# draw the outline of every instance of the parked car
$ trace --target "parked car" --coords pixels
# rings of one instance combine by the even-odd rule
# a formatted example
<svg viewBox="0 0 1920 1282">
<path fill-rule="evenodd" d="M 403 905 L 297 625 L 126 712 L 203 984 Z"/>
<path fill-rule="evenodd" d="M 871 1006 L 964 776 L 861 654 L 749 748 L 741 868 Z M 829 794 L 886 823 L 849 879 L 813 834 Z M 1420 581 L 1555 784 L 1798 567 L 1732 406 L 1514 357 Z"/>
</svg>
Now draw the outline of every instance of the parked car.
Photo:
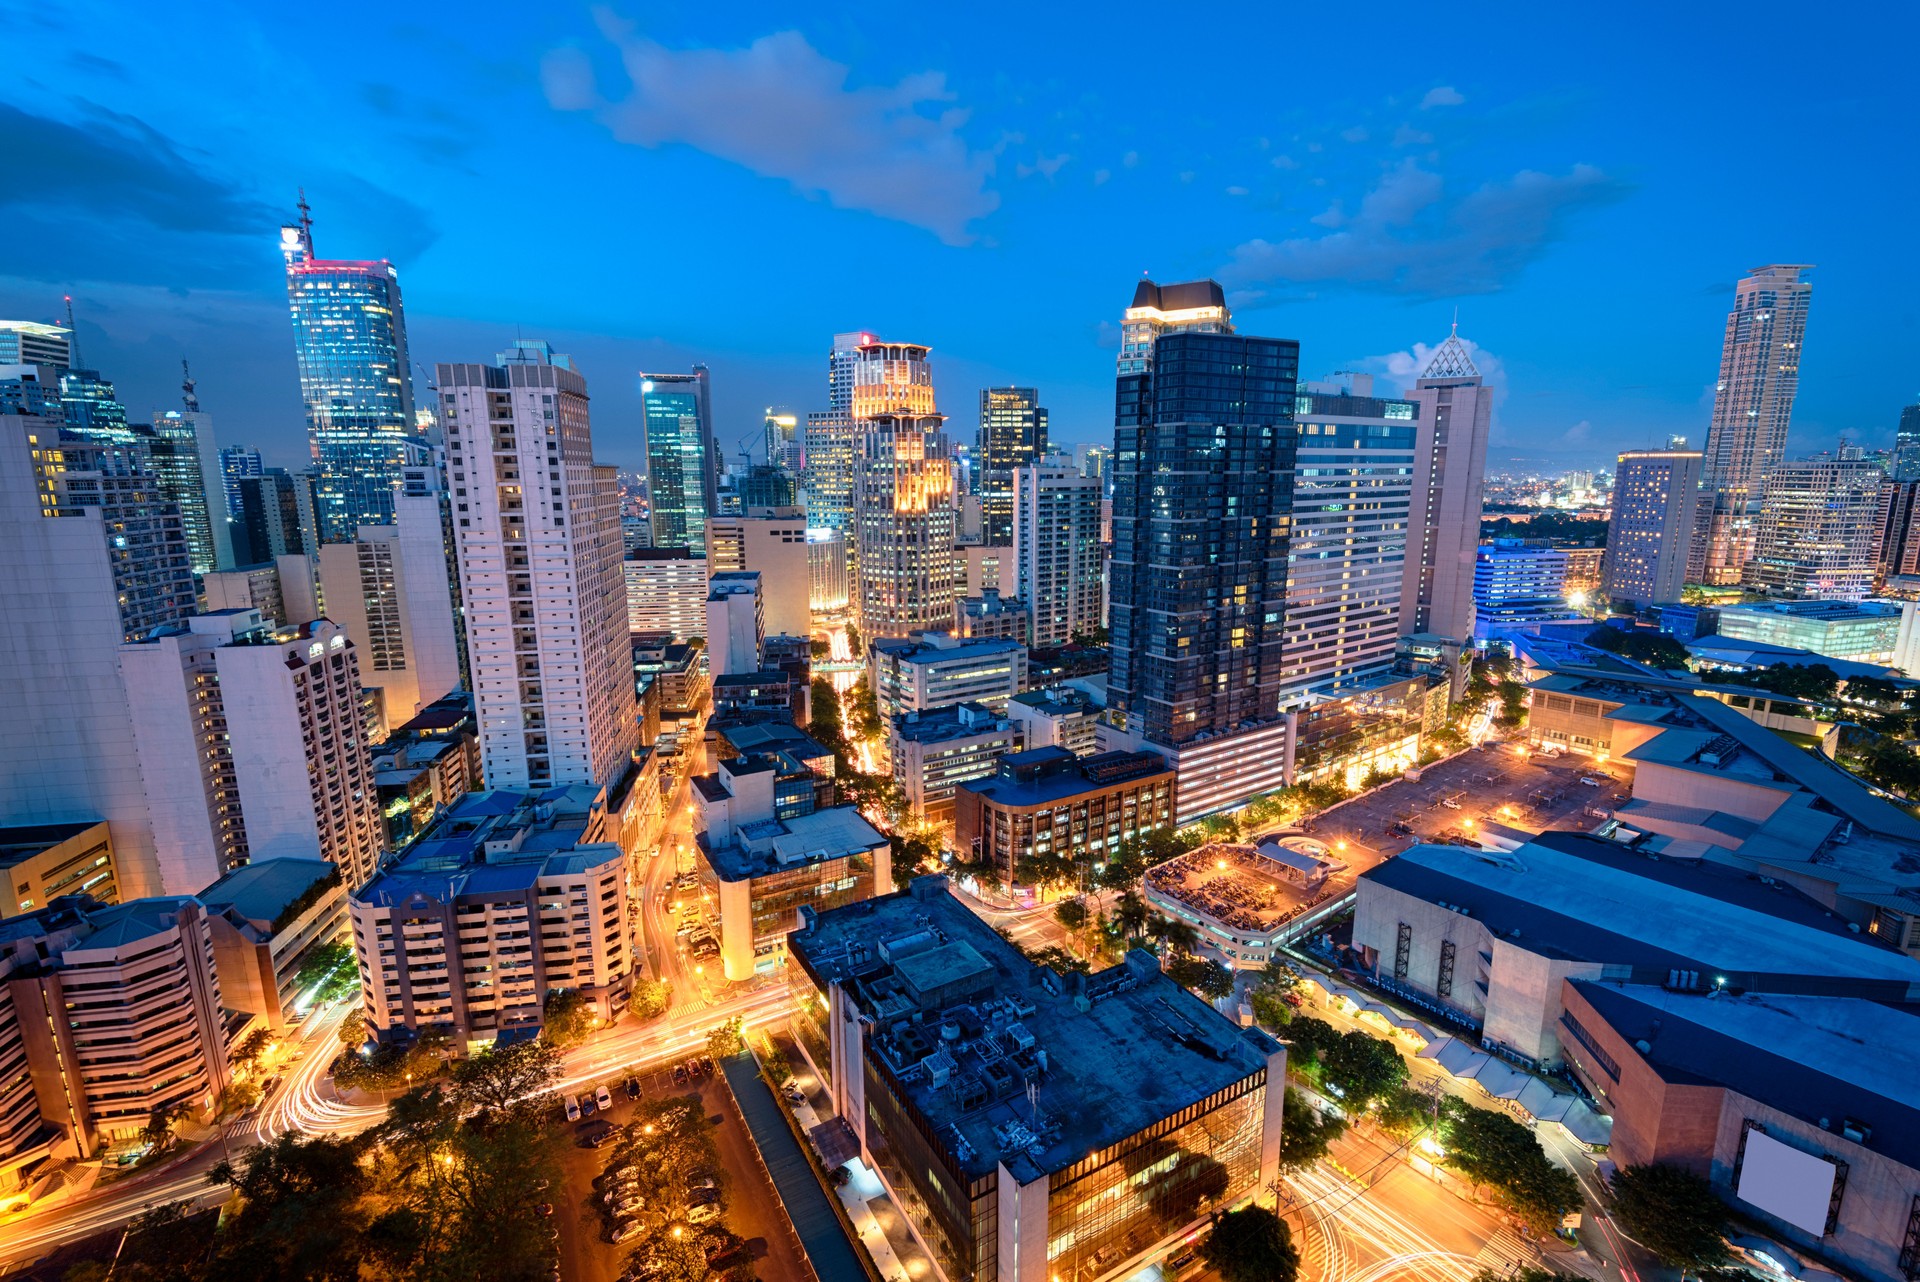
<svg viewBox="0 0 1920 1282">
<path fill-rule="evenodd" d="M 604 1084 L 596 1087 L 595 1098 L 595 1103 L 598 1109 L 603 1112 L 608 1111 L 612 1108 L 613 1100 L 608 1088 Z"/>
<path fill-rule="evenodd" d="M 673 1080 L 676 1085 L 684 1085 L 688 1083 L 689 1077 L 685 1064 L 676 1064 L 673 1069 Z"/>
<path fill-rule="evenodd" d="M 564 1108 L 566 1119 L 569 1123 L 580 1121 L 582 1114 L 579 1101 L 575 1095 L 570 1094 L 564 1097 Z"/>
<path fill-rule="evenodd" d="M 1461 804 L 1457 801 L 1451 798 L 1444 797 L 1439 799 L 1439 804 L 1444 807 L 1454 810 L 1458 810 L 1462 809 Z"/>
<path fill-rule="evenodd" d="M 1603 779 L 1590 776 L 1583 776 L 1578 780 L 1581 784 L 1592 787 L 1605 787 L 1608 781 Z"/>
<path fill-rule="evenodd" d="M 617 1224 L 610 1235 L 610 1240 L 615 1243 L 626 1241 L 639 1234 L 643 1228 L 642 1223 L 637 1217 Z"/>
<path fill-rule="evenodd" d="M 629 1100 L 638 1100 L 641 1096 L 642 1091 L 640 1082 L 637 1077 L 629 1077 L 625 1084 L 625 1092 Z"/>
<path fill-rule="evenodd" d="M 690 1195 L 703 1192 L 715 1191 L 718 1187 L 717 1182 L 710 1176 L 703 1175 L 689 1179 L 688 1186 Z"/>
<path fill-rule="evenodd" d="M 580 1097 L 580 1110 L 583 1115 L 591 1117 L 597 1110 L 597 1103 L 591 1095 Z"/>
<path fill-rule="evenodd" d="M 688 1221 L 693 1224 L 703 1224 L 715 1221 L 720 1218 L 721 1212 L 716 1202 L 697 1206 L 691 1207 L 688 1213 Z"/>
</svg>

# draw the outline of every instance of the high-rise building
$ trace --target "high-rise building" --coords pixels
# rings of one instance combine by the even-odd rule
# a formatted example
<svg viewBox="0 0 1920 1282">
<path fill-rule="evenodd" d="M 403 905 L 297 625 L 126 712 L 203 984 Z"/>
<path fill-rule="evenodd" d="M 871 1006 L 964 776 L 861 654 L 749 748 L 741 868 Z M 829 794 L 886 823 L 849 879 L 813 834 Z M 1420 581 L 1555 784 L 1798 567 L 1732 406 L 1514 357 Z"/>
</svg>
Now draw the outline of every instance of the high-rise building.
<svg viewBox="0 0 1920 1282">
<path fill-rule="evenodd" d="M 1753 554 L 1744 567 L 1743 582 L 1748 587 L 1774 595 L 1857 602 L 1872 592 L 1879 557 L 1881 468 L 1864 461 L 1813 460 L 1778 464 L 1771 469 L 1754 520 Z"/>
<path fill-rule="evenodd" d="M 1081 444 L 1074 447 L 1075 462 L 1084 475 L 1101 481 L 1104 493 L 1111 471 L 1113 452 L 1111 447 Z"/>
<path fill-rule="evenodd" d="M 201 578 L 202 603 L 206 614 L 231 609 L 258 609 L 269 626 L 280 628 L 321 618 L 318 583 L 314 564 L 304 552 L 295 552 L 230 571 L 216 571 Z"/>
<path fill-rule="evenodd" d="M 708 370 L 704 365 L 695 365 L 689 374 L 642 374 L 641 390 L 654 544 L 658 547 L 685 547 L 698 553 L 704 550 L 705 519 L 718 511 L 716 459 L 710 457 L 711 429 Z"/>
<path fill-rule="evenodd" d="M 1299 391 L 1295 408 L 1298 433 L 1283 643 L 1284 684 L 1289 692 L 1334 690 L 1350 678 L 1391 666 L 1400 632 L 1401 604 L 1419 437 L 1421 404 L 1411 399 L 1374 397 L 1371 376 L 1357 373 L 1349 384 L 1308 384 Z"/>
<path fill-rule="evenodd" d="M 1231 335 L 1234 331 L 1222 288 L 1216 281 L 1204 280 L 1160 286 L 1149 280 L 1138 282 L 1132 304 L 1123 315 L 1121 350 L 1117 362 L 1118 377 L 1146 373 L 1150 368 L 1156 340 L 1176 331 Z"/>
<path fill-rule="evenodd" d="M 1704 461 L 1704 485 L 1710 501 L 1702 507 L 1702 536 L 1696 539 L 1689 580 L 1714 584 L 1738 584 L 1756 549 L 1756 527 L 1769 476 L 1782 459 L 1795 395 L 1810 299 L 1809 265 L 1771 265 L 1751 270 L 1737 285 L 1734 308 L 1728 316 Z"/>
<path fill-rule="evenodd" d="M 1876 590 L 1887 586 L 1892 579 L 1920 575 L 1920 478 L 1908 480 L 1883 480 L 1879 502 L 1880 526 L 1877 542 L 1879 552 L 1875 583 Z"/>
<path fill-rule="evenodd" d="M 845 615 L 851 600 L 851 582 L 846 530 L 809 526 L 806 532 L 809 593 L 809 606 L 813 615 L 824 620 L 837 620 Z"/>
<path fill-rule="evenodd" d="M 767 634 L 811 635 L 810 581 L 811 569 L 806 521 L 802 509 L 794 506 L 748 507 L 746 515 L 710 518 L 707 530 L 707 568 L 710 574 L 749 571 L 760 575 Z"/>
<path fill-rule="evenodd" d="M 285 263 L 296 356 L 316 471 L 317 521 L 323 541 L 350 541 L 360 525 L 388 523 L 391 499 L 402 469 L 416 459 L 415 412 L 403 304 L 396 268 L 387 260 L 321 260 L 314 255 L 310 218 L 303 198 L 300 222 L 282 227 L 280 244 Z"/>
<path fill-rule="evenodd" d="M 1016 465 L 1012 473 L 1012 548 L 1016 571 L 1016 593 L 1030 611 L 1029 644 L 1043 648 L 1063 645 L 1077 636 L 1094 634 L 1101 626 L 1105 580 L 1100 535 L 1101 482 L 1082 476 L 1062 457 Z"/>
<path fill-rule="evenodd" d="M 225 509 L 229 518 L 237 520 L 241 511 L 239 483 L 244 478 L 261 476 L 264 470 L 262 457 L 258 451 L 248 446 L 222 446 L 219 452 L 221 469 L 224 480 Z"/>
<path fill-rule="evenodd" d="M 865 638 L 901 637 L 923 629 L 947 629 L 953 624 L 955 520 L 951 463 L 941 414 L 926 412 L 863 416 L 856 496 L 856 547 L 854 571 L 858 627 Z"/>
<path fill-rule="evenodd" d="M 874 334 L 859 331 L 835 334 L 829 354 L 827 410 L 808 413 L 804 439 L 806 504 L 811 525 L 818 528 L 853 530 L 857 432 L 853 420 L 853 388 L 861 351 L 879 342 Z"/>
<path fill-rule="evenodd" d="M 196 386 L 183 360 L 183 410 L 156 411 L 147 445 L 163 493 L 179 506 L 194 572 L 197 576 L 234 567 L 222 458 L 215 442 L 212 416 L 199 409 Z"/>
<path fill-rule="evenodd" d="M 1892 479 L 1899 481 L 1920 480 L 1920 403 L 1902 407 L 1896 430 L 1892 464 Z"/>
<path fill-rule="evenodd" d="M 763 665 L 766 630 L 761 575 L 754 571 L 714 573 L 709 580 L 709 593 L 706 605 L 706 635 L 710 677 L 758 673 Z"/>
<path fill-rule="evenodd" d="M 123 895 L 159 893 L 163 889 L 154 849 L 151 820 L 132 735 L 118 655 L 124 635 L 108 535 L 102 513 L 55 506 L 45 481 L 47 458 L 59 455 L 58 417 L 0 411 L 0 583 L 0 616 L 8 628 L 7 661 L 0 665 L 0 722 L 14 731 L 0 736 L 0 815 L 9 825 L 104 820 L 108 823 Z"/>
<path fill-rule="evenodd" d="M 615 468 L 594 464 L 585 379 L 545 342 L 521 341 L 490 365 L 440 363 L 436 378 L 446 434 L 469 661 L 480 729 L 484 777 L 490 786 L 534 789 L 576 783 L 609 786 L 627 769 L 637 735 Z"/>
<path fill-rule="evenodd" d="M 1639 609 L 1658 603 L 1680 601 L 1696 527 L 1703 459 L 1698 450 L 1630 450 L 1619 455 L 1612 493 L 1612 514 L 1603 561 L 1601 591 L 1613 604 Z"/>
<path fill-rule="evenodd" d="M 1490 435 L 1492 390 L 1486 386 L 1456 328 L 1432 355 L 1407 396 L 1419 406 L 1418 421 L 1424 426 L 1417 439 L 1407 557 L 1402 587 L 1401 634 L 1428 633 L 1463 641 L 1471 634 L 1474 620 L 1473 584 L 1482 512 L 1486 452 Z"/>
<path fill-rule="evenodd" d="M 795 475 L 779 465 L 755 464 L 737 478 L 737 498 L 742 514 L 758 508 L 796 508 L 799 503 L 799 493 Z"/>
<path fill-rule="evenodd" d="M 29 321 L 0 320 L 0 366 L 19 365 L 37 365 L 60 368 L 72 365 L 72 353 L 71 330 L 63 326 Z"/>
<path fill-rule="evenodd" d="M 281 468 L 266 468 L 259 476 L 241 477 L 232 483 L 239 496 L 239 511 L 230 529 L 233 553 L 237 567 L 253 566 L 293 554 L 316 557 L 322 537 L 318 528 L 319 497 L 316 490 L 316 478 L 312 472 L 293 473 Z"/>
<path fill-rule="evenodd" d="M 385 834 L 361 707 L 361 658 L 341 627 L 325 619 L 274 630 L 253 610 L 234 610 L 192 618 L 122 648 L 121 663 L 164 884 L 172 894 L 183 886 L 204 887 L 240 864 L 281 857 L 329 860 L 354 887 L 373 875 Z"/>
<path fill-rule="evenodd" d="M 394 514 L 391 524 L 361 526 L 354 541 L 321 545 L 318 564 L 319 585 L 329 617 L 346 631 L 358 653 L 362 683 L 379 692 L 382 725 L 391 732 L 461 684 L 461 668 L 449 564 L 442 520 L 439 468 L 408 469 L 393 502 Z"/>
<path fill-rule="evenodd" d="M 59 370 L 58 377 L 64 421 L 64 432 L 71 438 L 97 444 L 129 446 L 137 442 L 137 434 L 117 396 L 114 385 L 95 370 L 68 368 Z"/>
<path fill-rule="evenodd" d="M 973 489 L 981 498 L 984 543 L 994 546 L 1012 546 L 1014 539 L 1014 470 L 1044 457 L 1048 452 L 1048 414 L 1039 404 L 1036 388 L 1005 387 L 983 389 L 980 394 L 980 413 Z"/>
<path fill-rule="evenodd" d="M 628 631 L 632 634 L 665 632 L 677 641 L 685 641 L 705 634 L 708 564 L 682 548 L 646 548 L 627 552 L 622 565 Z"/>
<path fill-rule="evenodd" d="M 1542 624 L 1569 620 L 1579 617 L 1566 603 L 1565 580 L 1567 556 L 1564 550 L 1513 539 L 1500 539 L 1480 548 L 1476 560 L 1474 587 L 1474 637 L 1482 642 L 1500 633 L 1536 632 Z"/>
<path fill-rule="evenodd" d="M 806 440 L 799 418 L 792 410 L 782 407 L 767 407 L 765 414 L 765 446 L 768 465 L 782 469 L 790 475 L 797 477 L 804 473 L 806 465 Z"/>
<path fill-rule="evenodd" d="M 1255 727 L 1277 718 L 1283 677 L 1283 636 L 1294 462 L 1297 342 L 1214 332 L 1170 332 L 1156 339 L 1142 370 L 1119 375 L 1116 431 L 1111 616 L 1110 706 L 1124 717 L 1127 729 L 1156 745 L 1174 747 Z"/>
<path fill-rule="evenodd" d="M 193 568 L 180 508 L 166 497 L 147 449 L 76 437 L 61 429 L 58 470 L 51 477 L 58 503 L 63 507 L 99 511 L 105 524 L 109 554 L 113 565 L 124 635 L 129 641 L 192 614 L 196 606 Z"/>
</svg>

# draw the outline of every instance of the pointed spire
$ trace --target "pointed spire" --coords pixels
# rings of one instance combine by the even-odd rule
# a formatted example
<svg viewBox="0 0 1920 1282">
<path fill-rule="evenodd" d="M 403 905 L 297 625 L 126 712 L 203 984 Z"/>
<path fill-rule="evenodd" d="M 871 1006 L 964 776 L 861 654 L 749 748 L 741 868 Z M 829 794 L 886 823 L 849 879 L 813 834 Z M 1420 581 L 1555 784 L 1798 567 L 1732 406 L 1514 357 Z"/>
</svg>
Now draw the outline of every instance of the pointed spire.
<svg viewBox="0 0 1920 1282">
<path fill-rule="evenodd" d="M 303 186 L 298 189 L 299 198 L 297 207 L 300 212 L 300 222 L 310 253 L 312 242 L 311 230 L 313 221 L 311 217 L 310 207 L 305 198 Z"/>
<path fill-rule="evenodd" d="M 190 413 L 198 412 L 200 408 L 196 392 L 196 381 L 192 378 L 188 361 L 184 357 L 181 362 L 183 377 L 182 389 L 184 409 Z"/>
<path fill-rule="evenodd" d="M 1419 376 L 1421 379 L 1442 378 L 1479 378 L 1480 374 L 1472 359 L 1467 342 L 1458 335 L 1457 307 L 1449 336 L 1433 353 Z"/>
<path fill-rule="evenodd" d="M 69 351 L 69 367 L 74 368 L 82 368 L 77 330 L 75 325 L 72 298 L 69 294 L 63 296 L 68 333 Z"/>
</svg>

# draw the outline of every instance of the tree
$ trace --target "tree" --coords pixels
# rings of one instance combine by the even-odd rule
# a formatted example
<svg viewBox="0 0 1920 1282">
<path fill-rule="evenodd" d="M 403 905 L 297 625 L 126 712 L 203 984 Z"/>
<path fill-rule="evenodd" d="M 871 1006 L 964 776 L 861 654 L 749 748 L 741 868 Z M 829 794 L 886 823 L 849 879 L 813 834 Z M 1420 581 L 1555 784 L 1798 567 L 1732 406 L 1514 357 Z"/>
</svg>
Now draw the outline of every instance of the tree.
<svg viewBox="0 0 1920 1282">
<path fill-rule="evenodd" d="M 845 633 L 850 653 L 855 661 L 865 662 L 861 635 L 856 625 L 850 622 L 845 626 Z"/>
<path fill-rule="evenodd" d="M 642 1022 L 660 1017 L 670 1008 L 671 988 L 663 979 L 640 979 L 635 982 L 627 1012 L 637 1020 Z"/>
<path fill-rule="evenodd" d="M 1020 884 L 1041 888 L 1071 885 L 1077 882 L 1080 870 L 1079 862 L 1063 851 L 1050 851 L 1020 859 L 1015 866 L 1015 880 Z"/>
<path fill-rule="evenodd" d="M 369 1142 L 364 1138 L 306 1137 L 289 1132 L 249 1151 L 242 1165 L 222 1161 L 208 1174 L 210 1183 L 232 1187 L 239 1202 L 224 1220 L 207 1273 L 212 1282 L 256 1282 L 261 1278 L 288 1279 L 297 1282 L 357 1282 L 362 1273 L 352 1245 L 369 1220 L 361 1199 L 370 1187 L 370 1173 L 360 1164 Z"/>
<path fill-rule="evenodd" d="M 1255 1019 L 1259 1023 L 1270 1028 L 1279 1028 L 1292 1022 L 1295 1017 L 1294 1011 L 1281 995 L 1270 989 L 1256 988 L 1249 996 Z"/>
<path fill-rule="evenodd" d="M 563 1051 L 583 1043 L 599 1022 L 590 1000 L 579 989 L 555 989 L 549 992 L 543 1004 L 543 1023 L 540 1038 Z"/>
<path fill-rule="evenodd" d="M 1055 907 L 1053 914 L 1056 921 L 1069 931 L 1076 932 L 1085 928 L 1089 920 L 1089 911 L 1084 901 L 1077 897 L 1060 901 Z"/>
<path fill-rule="evenodd" d="M 249 1033 L 235 1048 L 232 1055 L 233 1067 L 244 1074 L 252 1074 L 258 1067 L 260 1061 L 275 1043 L 275 1037 L 270 1029 L 258 1028 Z"/>
<path fill-rule="evenodd" d="M 1323 1080 L 1337 1091 L 1346 1107 L 1358 1110 L 1403 1085 L 1408 1079 L 1409 1071 L 1403 1057 L 1387 1043 L 1358 1030 L 1347 1032 L 1323 1050 L 1320 1057 Z"/>
<path fill-rule="evenodd" d="M 717 1059 L 724 1058 L 741 1053 L 745 1048 L 741 1031 L 742 1021 L 738 1016 L 711 1029 L 707 1036 L 708 1054 Z"/>
<path fill-rule="evenodd" d="M 1536 1232 L 1545 1233 L 1556 1230 L 1566 1214 L 1580 1207 L 1582 1198 L 1574 1175 L 1552 1164 L 1529 1129 L 1506 1114 L 1475 1108 L 1452 1096 L 1441 1104 L 1442 1131 L 1447 1164 L 1475 1183 L 1487 1187 L 1514 1214 Z"/>
<path fill-rule="evenodd" d="M 762 1070 L 769 1083 L 777 1088 L 781 1086 L 794 1076 L 789 1060 L 783 1051 L 775 1048 L 762 1057 Z"/>
<path fill-rule="evenodd" d="M 1727 1209 L 1705 1178 L 1674 1165 L 1661 1163 L 1626 1167 L 1616 1173 L 1612 1182 L 1614 1215 L 1626 1234 L 1670 1265 L 1692 1272 L 1724 1266 L 1732 1258 L 1725 1239 L 1729 1223 Z"/>
<path fill-rule="evenodd" d="M 368 1032 L 367 1024 L 364 1015 L 357 1010 L 349 1012 L 342 1022 L 337 1032 L 340 1043 L 349 1050 L 356 1050 L 366 1043 Z"/>
<path fill-rule="evenodd" d="M 1090 964 L 1084 959 L 1073 955 L 1057 945 L 1050 945 L 1027 954 L 1029 959 L 1039 965 L 1051 968 L 1058 974 L 1077 973 L 1086 974 L 1091 972 Z"/>
<path fill-rule="evenodd" d="M 1129 941 L 1139 938 L 1153 916 L 1142 898 L 1131 889 L 1121 894 L 1113 910 L 1112 919 L 1122 936 Z"/>
<path fill-rule="evenodd" d="M 1339 1040 L 1341 1034 L 1330 1024 L 1316 1017 L 1300 1015 L 1290 1021 L 1288 1028 L 1288 1041 L 1294 1059 L 1304 1064 L 1318 1066 L 1327 1048 Z"/>
<path fill-rule="evenodd" d="M 853 704 L 853 728 L 862 739 L 878 739 L 884 732 L 885 728 L 870 677 L 863 673 L 856 682 L 851 692 Z"/>
<path fill-rule="evenodd" d="M 217 1117 L 224 1118 L 243 1113 L 257 1105 L 261 1099 L 261 1089 L 256 1085 L 247 1081 L 236 1080 L 221 1090 L 216 1102 L 215 1113 Z"/>
<path fill-rule="evenodd" d="M 1183 954 L 1169 964 L 1167 972 L 1175 982 L 1200 994 L 1210 1000 L 1218 1000 L 1231 994 L 1234 983 L 1232 971 L 1218 961 L 1202 958 L 1192 954 Z"/>
<path fill-rule="evenodd" d="M 455 1065 L 452 1084 L 456 1097 L 467 1106 L 486 1113 L 536 1115 L 549 1105 L 553 1084 L 559 1080 L 563 1067 L 562 1052 L 554 1043 L 535 1040 L 489 1047 Z"/>
<path fill-rule="evenodd" d="M 1298 1091 L 1290 1087 L 1285 1092 L 1283 1103 L 1283 1119 L 1280 1164 L 1286 1170 L 1299 1170 L 1312 1165 L 1326 1155 L 1332 1142 L 1344 1132 L 1347 1124 L 1340 1119 L 1323 1115 Z"/>
<path fill-rule="evenodd" d="M 1492 1268 L 1485 1268 L 1475 1273 L 1469 1282 L 1591 1282 L 1582 1274 L 1566 1273 L 1524 1265 L 1510 1272 L 1502 1272 Z"/>
<path fill-rule="evenodd" d="M 1300 1257 L 1287 1226 L 1273 1211 L 1256 1205 L 1226 1214 L 1218 1220 L 1212 1233 L 1201 1249 L 1202 1258 L 1228 1282 L 1295 1282 L 1299 1269 Z"/>
<path fill-rule="evenodd" d="M 170 1145 L 173 1139 L 173 1125 L 188 1116 L 190 1109 L 185 1101 L 174 1101 L 157 1105 L 151 1110 L 148 1122 L 142 1132 L 143 1137 L 157 1149 L 164 1149 Z"/>
<path fill-rule="evenodd" d="M 314 948 L 301 966 L 296 976 L 296 987 L 302 991 L 314 989 L 320 1001 L 333 1001 L 343 998 L 359 988 L 360 984 L 356 957 L 351 946 L 343 942 L 330 942 Z"/>
</svg>

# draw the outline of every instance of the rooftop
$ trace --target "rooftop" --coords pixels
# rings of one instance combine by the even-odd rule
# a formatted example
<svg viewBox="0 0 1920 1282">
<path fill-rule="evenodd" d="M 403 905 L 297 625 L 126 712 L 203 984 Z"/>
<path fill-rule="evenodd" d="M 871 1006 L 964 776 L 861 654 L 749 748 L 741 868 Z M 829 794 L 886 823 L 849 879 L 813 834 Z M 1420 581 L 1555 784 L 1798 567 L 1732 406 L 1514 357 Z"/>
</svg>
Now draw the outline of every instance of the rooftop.
<svg viewBox="0 0 1920 1282">
<path fill-rule="evenodd" d="M 621 857 L 617 843 L 583 841 L 601 794 L 588 785 L 570 785 L 533 793 L 498 790 L 469 793 L 450 806 L 434 824 L 389 862 L 355 898 L 363 903 L 400 904 L 418 893 L 439 900 L 465 894 L 522 892 L 533 887 L 541 876 L 580 874 Z"/>
<path fill-rule="evenodd" d="M 928 743 L 971 737 L 1008 729 L 1008 720 L 982 703 L 964 702 L 924 710 L 900 713 L 890 718 L 890 733 L 907 742 Z"/>
<path fill-rule="evenodd" d="M 1729 617 L 1769 615 L 1787 616 L 1797 620 L 1830 621 L 1897 618 L 1903 612 L 1900 603 L 1873 601 L 1854 602 L 1815 600 L 1784 600 L 1723 606 L 1720 611 L 1723 622 Z"/>
<path fill-rule="evenodd" d="M 1581 834 L 1546 833 L 1508 854 L 1452 846 L 1418 845 L 1362 874 L 1362 881 L 1383 885 L 1432 903 L 1449 905 L 1538 955 L 1588 962 L 1629 965 L 1641 970 L 1698 969 L 1724 976 L 1739 987 L 1752 986 L 1752 977 L 1785 975 L 1851 981 L 1882 981 L 1920 994 L 1920 961 L 1851 931 L 1847 922 L 1798 892 L 1723 864 L 1656 858 Z"/>
<path fill-rule="evenodd" d="M 922 877 L 900 892 L 807 918 L 788 946 L 817 983 L 839 982 L 874 1025 L 868 1046 L 939 1145 L 969 1177 L 984 1175 L 1002 1161 L 1022 1183 L 1060 1169 L 1251 1076 L 1264 1073 L 1279 1045 L 1259 1029 L 1240 1029 L 1162 974 L 1151 955 L 1135 951 L 1123 964 L 1089 976 L 1062 976 L 1032 963 L 950 895 L 944 877 Z"/>
<path fill-rule="evenodd" d="M 1155 753 L 1114 751 L 1077 758 L 1070 750 L 1057 746 L 1047 746 L 1001 757 L 995 776 L 961 783 L 958 787 L 1007 807 L 1038 806 L 1157 775 L 1173 773 L 1162 757 Z"/>
<path fill-rule="evenodd" d="M 1911 1067 L 1920 1060 L 1920 1011 L 1857 999 L 1768 995 L 1716 996 L 1671 993 L 1656 987 L 1573 981 L 1575 989 L 1627 1042 L 1644 1042 L 1651 1048 L 1641 1056 L 1671 1083 L 1723 1086 L 1818 1127 L 1823 1120 L 1835 1132 L 1848 1122 L 1865 1124 L 1864 1146 L 1911 1167 L 1920 1167 L 1920 1078 Z"/>
<path fill-rule="evenodd" d="M 897 662 L 920 663 L 963 661 L 1019 652 L 1024 653 L 1026 647 L 1018 641 L 1004 638 L 961 638 L 945 632 L 923 632 L 905 638 L 880 638 L 869 643 L 876 654 L 884 654 Z"/>
<path fill-rule="evenodd" d="M 336 876 L 335 864 L 322 860 L 298 858 L 265 859 L 236 868 L 209 886 L 197 896 L 212 911 L 230 906 L 242 917 L 254 922 L 273 923 L 287 907 L 316 885 Z"/>
<path fill-rule="evenodd" d="M 785 819 L 770 819 L 737 825 L 738 842 L 710 849 L 706 832 L 695 837 L 704 858 L 723 881 L 741 881 L 805 865 L 871 852 L 888 846 L 890 839 L 872 826 L 853 805 L 840 805 Z M 710 775 L 696 781 L 704 787 L 706 779 L 718 779 Z"/>
<path fill-rule="evenodd" d="M 13 825 L 0 827 L 0 867 L 11 867 L 97 827 L 104 827 L 103 819 L 71 822 L 28 825 Z"/>
</svg>

